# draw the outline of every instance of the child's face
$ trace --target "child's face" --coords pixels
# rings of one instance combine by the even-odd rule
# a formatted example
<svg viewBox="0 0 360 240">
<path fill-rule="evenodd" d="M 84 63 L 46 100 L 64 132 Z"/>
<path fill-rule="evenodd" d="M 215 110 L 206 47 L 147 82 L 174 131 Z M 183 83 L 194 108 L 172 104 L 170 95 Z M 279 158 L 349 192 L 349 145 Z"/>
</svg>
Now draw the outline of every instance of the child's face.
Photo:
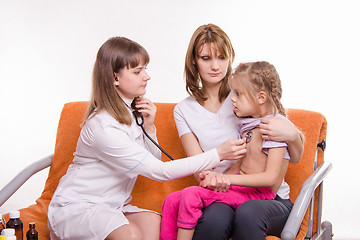
<svg viewBox="0 0 360 240">
<path fill-rule="evenodd" d="M 212 83 L 219 83 L 225 76 L 227 72 L 229 65 L 229 59 L 222 55 L 219 50 L 216 44 L 210 43 L 205 43 L 202 48 L 198 59 L 196 59 L 196 64 L 198 68 L 203 84 Z"/>
<path fill-rule="evenodd" d="M 258 112 L 256 108 L 254 103 L 248 98 L 244 90 L 244 87 L 242 83 L 237 79 L 232 78 L 231 81 L 231 86 L 234 93 L 234 94 L 231 99 L 233 103 L 234 108 L 234 112 L 237 117 L 248 117 L 246 116 L 258 117 Z M 247 76 L 243 76 L 241 77 L 245 77 Z"/>
<path fill-rule="evenodd" d="M 119 94 L 122 98 L 128 99 L 132 99 L 135 97 L 145 95 L 146 91 L 147 81 L 150 80 L 150 76 L 147 74 L 146 69 L 146 65 L 145 65 L 142 60 L 139 65 L 137 67 L 133 68 L 128 68 L 126 67 L 118 72 L 119 73 L 115 73 L 115 78 L 116 76 L 118 80 L 114 82 L 115 85 Z"/>
</svg>

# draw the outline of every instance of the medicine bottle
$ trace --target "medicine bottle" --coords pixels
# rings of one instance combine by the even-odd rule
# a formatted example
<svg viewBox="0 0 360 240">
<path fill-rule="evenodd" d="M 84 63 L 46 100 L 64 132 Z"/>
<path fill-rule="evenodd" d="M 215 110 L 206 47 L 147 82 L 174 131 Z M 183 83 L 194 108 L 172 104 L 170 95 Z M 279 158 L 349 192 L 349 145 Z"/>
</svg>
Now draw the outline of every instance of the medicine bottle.
<svg viewBox="0 0 360 240">
<path fill-rule="evenodd" d="M 38 240 L 38 232 L 35 228 L 35 222 L 30 222 L 29 225 L 29 229 L 26 234 L 26 240 Z"/>
<path fill-rule="evenodd" d="M 6 228 L 6 224 L 5 220 L 1 214 L 0 215 L 0 233 L 1 235 L 1 231 Z"/>
<path fill-rule="evenodd" d="M 23 240 L 23 223 L 20 219 L 20 212 L 18 211 L 10 211 L 9 214 L 9 219 L 7 223 L 6 224 L 6 228 L 11 228 L 15 229 L 15 235 L 17 240 Z"/>
<path fill-rule="evenodd" d="M 1 234 L 2 236 L 6 236 L 6 240 L 15 240 L 17 239 L 15 235 L 15 230 L 12 228 L 7 228 L 3 230 L 2 230 Z"/>
</svg>

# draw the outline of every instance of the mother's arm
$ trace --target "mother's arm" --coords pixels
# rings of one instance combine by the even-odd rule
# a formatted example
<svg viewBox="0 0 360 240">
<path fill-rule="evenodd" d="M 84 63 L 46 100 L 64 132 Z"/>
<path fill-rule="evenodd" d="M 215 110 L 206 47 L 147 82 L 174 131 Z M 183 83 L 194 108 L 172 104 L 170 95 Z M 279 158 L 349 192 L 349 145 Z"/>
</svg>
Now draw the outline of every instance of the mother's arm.
<svg viewBox="0 0 360 240">
<path fill-rule="evenodd" d="M 190 132 L 181 136 L 180 139 L 182 143 L 182 145 L 188 157 L 193 156 L 198 154 L 203 153 L 203 151 L 199 144 L 197 137 L 191 132 Z M 194 176 L 198 183 L 199 181 L 200 183 L 199 174 L 199 173 L 195 173 Z"/>
<path fill-rule="evenodd" d="M 295 163 L 299 162 L 302 156 L 304 148 L 304 139 L 303 135 L 299 129 L 294 125 L 286 119 L 281 117 L 268 117 L 262 119 L 260 126 L 260 132 L 262 135 L 263 139 L 277 141 L 282 141 L 287 143 L 290 156 L 290 162 Z"/>
</svg>

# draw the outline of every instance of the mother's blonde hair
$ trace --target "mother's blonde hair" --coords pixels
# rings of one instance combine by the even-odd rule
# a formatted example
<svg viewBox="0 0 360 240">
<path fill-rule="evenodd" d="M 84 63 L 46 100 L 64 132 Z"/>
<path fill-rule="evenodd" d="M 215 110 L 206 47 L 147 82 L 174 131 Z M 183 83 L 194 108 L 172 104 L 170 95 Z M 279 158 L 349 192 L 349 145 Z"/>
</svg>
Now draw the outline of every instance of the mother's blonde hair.
<svg viewBox="0 0 360 240">
<path fill-rule="evenodd" d="M 130 125 L 131 123 L 131 117 L 126 105 L 117 92 L 114 84 L 115 78 L 114 73 L 120 73 L 125 67 L 130 68 L 134 68 L 139 65 L 142 60 L 146 65 L 150 58 L 144 47 L 133 41 L 124 37 L 112 37 L 105 42 L 100 48 L 97 55 L 93 70 L 92 83 L 92 93 L 87 110 L 84 116 L 84 124 L 90 116 L 101 110 L 105 110 L 118 121 L 123 124 Z"/>
<path fill-rule="evenodd" d="M 229 38 L 225 32 L 219 27 L 213 24 L 208 24 L 200 26 L 193 34 L 188 47 L 187 52 L 185 60 L 185 71 L 184 71 L 186 82 L 186 89 L 188 93 L 192 96 L 202 105 L 207 99 L 202 90 L 201 89 L 201 79 L 198 68 L 195 64 L 204 45 L 208 43 L 214 43 L 218 48 L 221 54 L 229 60 L 228 68 L 225 77 L 221 80 L 221 84 L 218 95 L 220 103 L 228 96 L 230 91 L 229 82 L 229 78 L 231 75 L 232 69 L 232 65 L 235 55 L 233 47 Z"/>
</svg>

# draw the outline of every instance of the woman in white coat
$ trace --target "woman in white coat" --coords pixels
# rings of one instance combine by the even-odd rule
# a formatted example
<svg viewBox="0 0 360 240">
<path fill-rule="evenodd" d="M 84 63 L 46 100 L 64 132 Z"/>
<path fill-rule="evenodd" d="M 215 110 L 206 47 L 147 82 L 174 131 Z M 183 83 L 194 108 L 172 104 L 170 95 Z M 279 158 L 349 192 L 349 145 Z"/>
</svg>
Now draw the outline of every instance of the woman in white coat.
<svg viewBox="0 0 360 240">
<path fill-rule="evenodd" d="M 217 148 L 189 158 L 168 162 L 160 161 L 161 153 L 153 143 L 145 137 L 141 129 L 137 126 L 130 106 L 135 97 L 142 96 L 146 93 L 146 86 L 150 78 L 146 71 L 146 67 L 149 61 L 149 56 L 145 49 L 137 43 L 124 37 L 113 37 L 106 41 L 99 50 L 96 59 L 93 72 L 93 85 L 92 96 L 86 113 L 84 117 L 84 124 L 79 137 L 73 163 L 61 179 L 49 206 L 48 217 L 48 223 L 51 239 L 159 239 L 160 215 L 154 212 L 129 205 L 130 195 L 138 175 L 142 175 L 155 180 L 164 181 L 184 177 L 200 171 L 218 166 L 222 160 L 227 159 L 237 160 L 242 157 L 245 152 L 243 140 L 239 139 L 228 140 Z M 141 97 L 134 103 L 144 117 L 144 128 L 149 135 L 156 140 L 156 129 L 153 124 L 157 107 L 146 97 Z"/>
</svg>

